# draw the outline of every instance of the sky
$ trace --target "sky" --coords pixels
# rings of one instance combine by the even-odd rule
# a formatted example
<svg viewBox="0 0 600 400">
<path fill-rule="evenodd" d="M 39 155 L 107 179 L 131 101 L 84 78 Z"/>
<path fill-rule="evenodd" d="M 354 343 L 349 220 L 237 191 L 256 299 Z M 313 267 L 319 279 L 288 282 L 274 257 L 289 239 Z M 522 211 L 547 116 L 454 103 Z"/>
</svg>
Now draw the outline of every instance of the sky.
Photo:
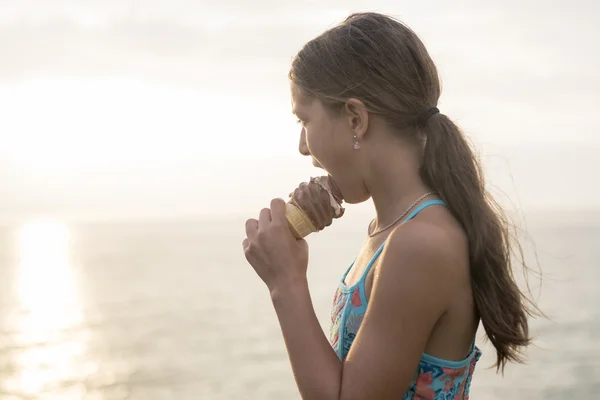
<svg viewBox="0 0 600 400">
<path fill-rule="evenodd" d="M 0 0 L 0 220 L 41 216 L 66 216 L 89 218 L 167 217 L 193 215 L 254 214 L 274 196 L 285 196 L 301 181 L 321 173 L 296 151 L 299 131 L 291 112 L 287 74 L 292 58 L 305 42 L 357 11 L 381 11 L 402 19 L 422 37 L 437 65 L 445 86 L 439 108 L 463 128 L 480 151 L 493 192 L 528 211 L 600 208 L 599 160 L 600 142 L 600 56 L 596 50 L 600 29 L 594 20 L 600 9 L 596 1 L 521 1 L 333 1 L 249 1 Z M 361 205 L 356 210 L 369 211 L 370 205 Z"/>
</svg>

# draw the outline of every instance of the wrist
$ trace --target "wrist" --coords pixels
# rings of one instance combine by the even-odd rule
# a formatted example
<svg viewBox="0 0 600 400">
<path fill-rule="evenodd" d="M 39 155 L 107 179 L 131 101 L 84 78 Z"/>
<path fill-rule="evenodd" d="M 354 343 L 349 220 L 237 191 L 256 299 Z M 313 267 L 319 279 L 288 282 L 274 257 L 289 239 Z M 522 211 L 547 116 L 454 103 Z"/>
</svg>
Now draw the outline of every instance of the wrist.
<svg viewBox="0 0 600 400">
<path fill-rule="evenodd" d="M 308 288 L 308 282 L 306 278 L 300 278 L 296 279 L 283 282 L 279 282 L 269 287 L 271 299 L 274 303 L 282 300 L 286 298 L 295 298 L 309 293 Z"/>
</svg>

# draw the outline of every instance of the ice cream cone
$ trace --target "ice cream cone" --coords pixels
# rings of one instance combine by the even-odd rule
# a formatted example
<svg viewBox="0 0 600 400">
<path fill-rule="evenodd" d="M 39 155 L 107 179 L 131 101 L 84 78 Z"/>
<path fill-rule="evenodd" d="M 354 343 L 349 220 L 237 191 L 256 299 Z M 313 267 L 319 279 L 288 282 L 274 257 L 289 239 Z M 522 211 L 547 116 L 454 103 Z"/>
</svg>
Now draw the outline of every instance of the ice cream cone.
<svg viewBox="0 0 600 400">
<path fill-rule="evenodd" d="M 310 234 L 310 233 L 317 232 L 317 229 L 307 215 L 299 207 L 289 202 L 286 204 L 286 208 L 285 213 L 292 231 L 293 235 L 298 239 L 304 238 Z"/>
</svg>

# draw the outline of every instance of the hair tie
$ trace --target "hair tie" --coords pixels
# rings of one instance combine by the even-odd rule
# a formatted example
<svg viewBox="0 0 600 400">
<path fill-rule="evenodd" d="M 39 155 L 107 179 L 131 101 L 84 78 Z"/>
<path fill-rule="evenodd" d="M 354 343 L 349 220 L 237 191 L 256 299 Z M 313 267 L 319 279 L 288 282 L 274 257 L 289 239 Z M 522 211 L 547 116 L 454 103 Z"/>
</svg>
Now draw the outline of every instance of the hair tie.
<svg viewBox="0 0 600 400">
<path fill-rule="evenodd" d="M 434 115 L 440 112 L 438 108 L 437 107 L 433 107 L 426 110 L 420 114 L 418 118 L 418 123 L 419 121 L 420 125 L 425 125 L 429 119 L 430 118 Z"/>
</svg>

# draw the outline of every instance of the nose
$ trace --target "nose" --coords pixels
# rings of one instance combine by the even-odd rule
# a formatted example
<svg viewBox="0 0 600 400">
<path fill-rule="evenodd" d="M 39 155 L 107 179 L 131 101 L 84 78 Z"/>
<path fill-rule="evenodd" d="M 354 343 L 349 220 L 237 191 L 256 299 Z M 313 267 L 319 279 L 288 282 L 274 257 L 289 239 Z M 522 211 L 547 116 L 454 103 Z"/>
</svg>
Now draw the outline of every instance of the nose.
<svg viewBox="0 0 600 400">
<path fill-rule="evenodd" d="M 307 144 L 306 139 L 306 133 L 304 128 L 302 128 L 299 145 L 299 151 L 302 155 L 307 156 L 311 155 L 310 154 Z"/>
</svg>

